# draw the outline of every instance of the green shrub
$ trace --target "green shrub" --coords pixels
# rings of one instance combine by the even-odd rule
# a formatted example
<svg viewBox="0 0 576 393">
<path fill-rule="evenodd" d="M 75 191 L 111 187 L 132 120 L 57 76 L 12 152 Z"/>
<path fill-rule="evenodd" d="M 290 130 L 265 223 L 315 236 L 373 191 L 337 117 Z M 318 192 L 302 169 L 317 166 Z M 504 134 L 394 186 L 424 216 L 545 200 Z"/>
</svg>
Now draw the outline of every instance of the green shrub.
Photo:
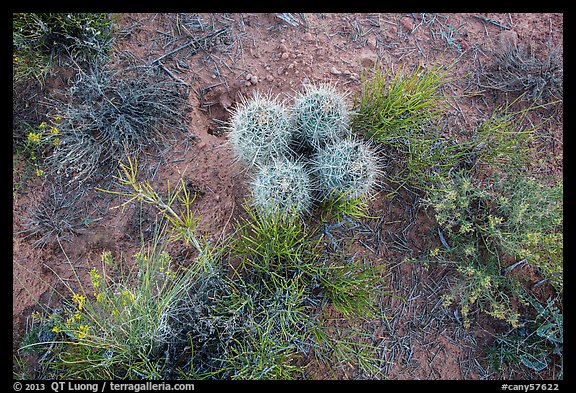
<svg viewBox="0 0 576 393">
<path fill-rule="evenodd" d="M 361 262 L 322 251 L 322 238 L 318 236 L 315 230 L 306 226 L 299 216 L 285 212 L 262 215 L 246 206 L 247 217 L 238 222 L 236 233 L 229 248 L 232 259 L 238 267 L 233 272 L 227 294 L 220 300 L 222 313 L 233 319 L 228 325 L 239 326 L 237 334 L 224 361 L 224 372 L 230 376 L 238 375 L 244 378 L 277 378 L 290 379 L 303 376 L 302 368 L 294 366 L 315 358 L 328 365 L 333 364 L 343 365 L 349 362 L 361 363 L 361 372 L 376 372 L 368 366 L 378 367 L 377 349 L 366 344 L 361 351 L 356 346 L 353 338 L 333 337 L 322 324 L 322 311 L 330 304 L 352 322 L 374 316 L 378 298 L 385 294 L 382 282 L 382 266 L 373 266 L 365 261 Z M 349 328 L 351 337 L 363 334 L 362 330 L 353 325 Z"/>
<path fill-rule="evenodd" d="M 106 13 L 15 13 L 12 18 L 13 22 L 13 56 L 14 78 L 19 79 L 23 77 L 33 76 L 42 82 L 54 63 L 65 57 L 79 63 L 90 60 L 100 62 L 106 58 L 112 42 L 112 21 Z"/>
<path fill-rule="evenodd" d="M 363 134 L 376 143 L 393 161 L 384 177 L 395 191 L 407 185 L 423 190 L 434 187 L 439 178 L 445 176 L 451 168 L 460 166 L 468 156 L 468 147 L 459 145 L 452 137 L 447 137 L 440 120 L 447 106 L 447 96 L 442 93 L 442 87 L 451 81 L 447 77 L 450 67 L 443 71 L 439 65 L 426 69 L 420 66 L 410 73 L 401 68 L 391 75 L 391 70 L 384 71 L 376 64 L 371 74 L 366 71 L 362 77 L 362 91 L 360 96 L 355 102 L 355 114 L 351 122 L 353 132 Z"/>
<path fill-rule="evenodd" d="M 535 316 L 525 319 L 522 325 L 514 328 L 504 333 L 498 334 L 494 342 L 487 351 L 487 360 L 489 365 L 498 372 L 502 372 L 505 367 L 514 367 L 519 364 L 523 365 L 528 372 L 541 372 L 552 366 L 554 379 L 563 380 L 563 315 L 552 299 L 548 299 L 545 306 L 523 291 L 522 296 L 533 308 Z"/>
<path fill-rule="evenodd" d="M 459 276 L 450 294 L 445 297 L 445 306 L 454 302 L 459 304 L 465 325 L 469 326 L 468 316 L 472 305 L 477 305 L 480 309 L 497 318 L 506 320 L 514 326 L 518 325 L 518 314 L 511 306 L 510 296 L 517 296 L 519 285 L 508 275 L 502 273 L 521 264 L 530 264 L 537 267 L 542 276 L 558 290 L 562 292 L 562 227 L 561 188 L 544 187 L 528 177 L 520 175 L 501 178 L 495 177 L 484 183 L 475 180 L 464 172 L 455 172 L 441 187 L 429 193 L 425 203 L 433 208 L 446 251 L 432 250 L 431 256 L 456 262 Z M 509 266 L 502 263 L 512 257 L 518 262 Z"/>
<path fill-rule="evenodd" d="M 164 357 L 178 346 L 184 346 L 175 322 L 189 313 L 196 306 L 188 301 L 187 294 L 195 285 L 204 270 L 191 268 L 184 271 L 175 270 L 170 256 L 156 239 L 151 245 L 135 255 L 135 267 L 115 279 L 107 272 L 114 269 L 114 262 L 110 252 L 103 252 L 101 268 L 94 267 L 90 270 L 91 288 L 80 285 L 83 291 L 75 291 L 70 285 L 71 299 L 62 294 L 62 308 L 46 316 L 46 322 L 57 337 L 52 341 L 53 347 L 50 353 L 50 369 L 56 379 L 157 379 L 163 376 L 169 360 Z"/>
</svg>

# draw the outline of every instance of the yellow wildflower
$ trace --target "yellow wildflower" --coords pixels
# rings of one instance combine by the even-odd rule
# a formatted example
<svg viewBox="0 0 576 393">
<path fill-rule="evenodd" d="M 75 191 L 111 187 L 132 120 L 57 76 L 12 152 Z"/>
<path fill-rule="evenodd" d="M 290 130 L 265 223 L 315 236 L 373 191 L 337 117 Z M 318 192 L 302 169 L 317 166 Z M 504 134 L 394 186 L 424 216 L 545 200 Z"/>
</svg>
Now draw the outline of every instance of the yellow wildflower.
<svg viewBox="0 0 576 393">
<path fill-rule="evenodd" d="M 107 250 L 102 252 L 101 257 L 102 262 L 107 263 L 105 264 L 110 264 L 112 261 L 112 255 L 110 251 Z"/>
<path fill-rule="evenodd" d="M 451 295 L 443 295 L 443 299 L 442 304 L 443 307 L 447 307 L 451 305 L 453 301 L 453 299 Z"/>
<path fill-rule="evenodd" d="M 58 128 L 54 127 L 53 126 L 50 130 L 50 133 L 53 135 L 58 135 L 59 133 L 59 132 Z"/>
<path fill-rule="evenodd" d="M 86 337 L 87 333 L 89 329 L 89 326 L 87 325 L 83 325 L 79 326 L 79 332 L 77 337 L 78 339 L 82 339 L 82 338 Z"/>
<path fill-rule="evenodd" d="M 36 143 L 40 142 L 41 138 L 41 134 L 31 132 L 31 133 L 28 134 L 28 141 L 32 143 Z"/>
<path fill-rule="evenodd" d="M 44 171 L 42 169 L 38 168 L 36 168 L 35 172 L 38 177 L 40 177 L 44 175 Z"/>
<path fill-rule="evenodd" d="M 515 312 L 512 312 L 508 317 L 507 321 L 515 328 L 519 326 L 519 314 Z"/>
<path fill-rule="evenodd" d="M 77 294 L 74 294 L 72 298 L 73 302 L 77 304 L 78 310 L 82 310 L 83 306 L 84 305 L 86 300 L 85 296 Z"/>
<path fill-rule="evenodd" d="M 55 121 L 60 121 L 61 119 L 62 118 L 58 115 L 57 114 L 54 118 Z"/>
<path fill-rule="evenodd" d="M 56 326 L 55 326 L 50 330 L 55 333 L 59 333 L 61 331 L 60 327 Z"/>
<path fill-rule="evenodd" d="M 465 255 L 468 256 L 473 256 L 476 252 L 475 246 L 472 244 L 467 244 L 463 250 Z"/>
<path fill-rule="evenodd" d="M 473 231 L 472 223 L 468 222 L 464 222 L 460 227 L 459 232 L 461 234 L 465 234 Z"/>
<path fill-rule="evenodd" d="M 101 277 L 98 271 L 94 268 L 92 268 L 89 272 L 90 278 L 92 283 L 95 288 L 99 288 L 101 285 Z"/>
<path fill-rule="evenodd" d="M 439 248 L 436 247 L 436 248 L 430 251 L 430 256 L 434 257 L 439 255 L 439 250 L 440 252 Z"/>
<path fill-rule="evenodd" d="M 46 127 L 47 125 L 48 124 L 44 121 L 39 124 L 39 128 L 42 129 Z"/>
</svg>

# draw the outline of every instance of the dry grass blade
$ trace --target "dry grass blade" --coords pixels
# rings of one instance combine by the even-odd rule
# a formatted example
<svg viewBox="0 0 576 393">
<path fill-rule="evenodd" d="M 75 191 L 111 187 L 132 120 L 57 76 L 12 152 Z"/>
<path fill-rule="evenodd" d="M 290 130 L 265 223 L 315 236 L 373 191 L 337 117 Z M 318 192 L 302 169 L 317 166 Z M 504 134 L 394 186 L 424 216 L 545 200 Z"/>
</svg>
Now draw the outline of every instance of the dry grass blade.
<svg viewBox="0 0 576 393">
<path fill-rule="evenodd" d="M 25 238 L 32 236 L 37 237 L 37 240 L 33 243 L 35 247 L 43 247 L 52 242 L 57 240 L 62 241 L 71 241 L 74 236 L 82 232 L 85 226 L 83 223 L 83 212 L 79 209 L 77 201 L 83 195 L 79 192 L 71 194 L 63 191 L 61 188 L 53 185 L 51 189 L 47 194 L 32 212 L 29 217 L 23 217 L 26 228 L 18 233 L 25 233 Z"/>
<path fill-rule="evenodd" d="M 563 99 L 563 53 L 561 47 L 549 47 L 547 55 L 542 58 L 536 57 L 533 48 L 527 49 L 510 41 L 500 50 L 491 51 L 495 64 L 486 70 L 483 81 L 478 85 L 484 88 L 494 89 L 502 92 L 519 94 L 526 93 L 526 97 L 537 102 L 544 102 L 554 99 Z"/>
<path fill-rule="evenodd" d="M 187 92 L 179 82 L 169 79 L 161 73 L 157 67 L 120 64 L 115 68 L 94 66 L 85 72 L 79 72 L 77 79 L 66 94 L 67 103 L 55 102 L 50 103 L 63 120 L 60 128 L 61 136 L 59 144 L 50 158 L 50 167 L 56 174 L 65 176 L 72 181 L 83 182 L 108 164 L 114 169 L 114 165 L 127 154 L 136 156 L 149 147 L 156 146 L 170 134 L 174 132 L 187 132 L 187 113 L 189 106 L 187 99 Z"/>
</svg>

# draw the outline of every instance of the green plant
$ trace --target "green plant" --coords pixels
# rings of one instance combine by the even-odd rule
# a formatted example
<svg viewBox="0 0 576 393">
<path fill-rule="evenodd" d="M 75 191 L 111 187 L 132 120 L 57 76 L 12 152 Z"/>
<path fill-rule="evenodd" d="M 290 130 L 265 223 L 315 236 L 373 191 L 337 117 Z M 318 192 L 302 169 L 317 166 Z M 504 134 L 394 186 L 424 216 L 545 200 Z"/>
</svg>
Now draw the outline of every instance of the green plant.
<svg viewBox="0 0 576 393">
<path fill-rule="evenodd" d="M 60 139 L 48 161 L 48 168 L 54 174 L 63 175 L 71 181 L 84 182 L 100 170 L 105 177 L 110 174 L 107 170 L 115 168 L 115 163 L 126 155 L 137 155 L 145 149 L 156 146 L 174 132 L 187 132 L 187 111 L 190 107 L 181 85 L 169 78 L 160 76 L 153 67 L 146 65 L 134 65 L 121 61 L 117 64 L 102 66 L 93 65 L 86 71 L 81 71 L 67 93 L 67 102 L 51 101 L 62 118 L 59 128 L 60 132 Z"/>
<path fill-rule="evenodd" d="M 98 13 L 15 13 L 12 18 L 13 24 L 13 63 L 15 79 L 32 76 L 42 82 L 54 64 L 63 57 L 68 57 L 77 62 L 92 60 L 100 61 L 106 58 L 112 42 L 112 21 L 107 14 Z"/>
<path fill-rule="evenodd" d="M 226 295 L 221 298 L 221 312 L 233 320 L 229 325 L 243 327 L 238 329 L 223 361 L 223 372 L 227 375 L 240 375 L 244 378 L 294 378 L 303 376 L 302 368 L 294 367 L 297 363 L 308 362 L 313 358 L 328 364 L 343 364 L 361 359 L 361 368 L 367 373 L 368 364 L 378 364 L 376 348 L 368 345 L 359 350 L 349 337 L 333 337 L 322 324 L 322 312 L 329 303 L 350 321 L 374 316 L 376 299 L 383 294 L 381 266 L 372 266 L 365 261 L 360 262 L 351 257 L 340 257 L 335 253 L 321 253 L 322 238 L 317 236 L 314 230 L 307 227 L 298 215 L 278 211 L 272 214 L 262 214 L 246 205 L 247 217 L 238 223 L 236 233 L 229 247 L 231 257 L 237 261 L 238 268 L 233 271 Z M 351 329 L 351 336 L 363 333 L 355 325 Z"/>
<path fill-rule="evenodd" d="M 235 236 L 229 247 L 232 256 L 241 258 L 240 267 L 248 267 L 262 272 L 275 271 L 279 269 L 288 269 L 294 264 L 298 266 L 305 261 L 312 261 L 318 252 L 319 240 L 313 240 L 314 232 L 301 219 L 299 215 L 291 211 L 275 210 L 263 212 L 246 205 L 244 209 L 248 217 L 237 223 Z"/>
<path fill-rule="evenodd" d="M 127 200 L 115 208 L 123 207 L 135 200 L 139 200 L 150 204 L 159 210 L 163 217 L 167 219 L 170 224 L 171 238 L 174 240 L 182 240 L 187 244 L 192 244 L 198 251 L 202 253 L 202 247 L 198 238 L 197 227 L 200 218 L 195 215 L 191 210 L 190 206 L 194 202 L 196 195 L 191 196 L 184 180 L 180 179 L 178 187 L 173 192 L 168 181 L 166 201 L 150 184 L 148 180 L 143 182 L 138 181 L 138 164 L 137 159 L 131 159 L 128 155 L 127 164 L 120 162 L 119 176 L 116 178 L 121 186 L 127 187 L 128 191 L 121 191 L 105 190 L 97 187 L 96 190 L 128 198 Z M 175 207 L 177 200 L 179 207 Z"/>
<path fill-rule="evenodd" d="M 26 138 L 18 145 L 18 141 L 14 140 L 16 144 L 15 152 L 17 160 L 24 163 L 24 171 L 23 178 L 15 188 L 20 188 L 25 183 L 32 173 L 39 177 L 45 176 L 45 172 L 43 168 L 45 159 L 59 142 L 60 131 L 58 127 L 61 120 L 61 116 L 55 115 L 50 121 L 50 125 L 45 121 L 40 122 L 37 127 L 32 127 L 27 124 L 23 125 L 26 130 Z"/>
<path fill-rule="evenodd" d="M 320 194 L 319 200 L 343 196 L 349 199 L 354 199 L 360 197 L 366 197 L 372 192 L 376 185 L 381 171 L 377 156 L 366 143 L 349 138 L 327 145 L 320 149 L 310 160 L 311 173 L 316 180 L 316 186 Z"/>
<path fill-rule="evenodd" d="M 173 320 L 191 310 L 193 305 L 186 302 L 186 295 L 202 270 L 191 268 L 181 271 L 175 269 L 170 256 L 163 248 L 157 238 L 153 243 L 134 256 L 136 264 L 133 270 L 115 280 L 105 272 L 112 267 L 113 260 L 110 252 L 102 253 L 102 269 L 92 268 L 89 272 L 93 291 L 76 292 L 70 287 L 71 301 L 65 301 L 61 312 L 52 314 L 53 332 L 58 333 L 60 348 L 55 354 L 51 366 L 59 378 L 106 379 L 157 379 L 161 377 L 168 361 L 165 357 L 171 347 L 179 343 Z"/>
<path fill-rule="evenodd" d="M 255 164 L 265 164 L 276 158 L 290 154 L 289 145 L 292 132 L 290 128 L 290 121 L 288 112 L 277 97 L 267 96 L 257 93 L 252 98 L 242 97 L 240 103 L 232 112 L 229 127 L 229 140 L 235 155 L 246 165 L 251 167 Z"/>
<path fill-rule="evenodd" d="M 447 77 L 452 65 L 443 69 L 439 64 L 426 69 L 420 66 L 409 72 L 401 68 L 394 73 L 390 70 L 383 71 L 380 65 L 375 65 L 372 73 L 366 72 L 362 74 L 362 91 L 360 96 L 355 102 L 355 115 L 351 122 L 353 132 L 364 134 L 378 145 L 388 156 L 392 157 L 393 163 L 384 177 L 393 188 L 392 193 L 407 185 L 423 190 L 434 187 L 438 179 L 446 175 L 450 168 L 461 166 L 470 157 L 469 148 L 446 136 L 440 121 L 446 109 L 449 97 L 442 93 L 442 88 L 452 81 Z"/>
<path fill-rule="evenodd" d="M 454 285 L 450 294 L 446 296 L 444 304 L 458 303 L 466 326 L 471 325 L 468 316 L 472 305 L 477 305 L 479 309 L 497 318 L 506 320 L 514 326 L 518 326 L 518 313 L 512 309 L 510 296 L 517 296 L 519 285 L 506 273 L 522 264 L 531 264 L 537 267 L 544 278 L 561 291 L 562 283 L 561 209 L 561 190 L 538 185 L 534 180 L 522 175 L 506 177 L 491 177 L 485 185 L 473 179 L 467 172 L 456 172 L 437 189 L 429 193 L 425 204 L 433 207 L 435 216 L 446 251 L 432 250 L 430 256 L 444 260 L 455 261 L 460 277 Z M 520 261 L 505 267 L 504 261 L 513 258 Z M 532 243 L 536 233 L 541 237 Z"/>
<path fill-rule="evenodd" d="M 354 198 L 348 197 L 346 193 L 341 194 L 336 192 L 321 203 L 321 220 L 325 222 L 334 220 L 339 222 L 347 218 L 357 219 L 366 218 L 372 218 L 367 213 L 369 207 L 368 204 L 368 200 L 366 196 L 360 195 Z"/>
<path fill-rule="evenodd" d="M 312 203 L 312 194 L 310 177 L 306 169 L 301 163 L 292 161 L 284 157 L 271 159 L 271 163 L 259 166 L 251 185 L 254 206 L 264 213 L 271 211 L 284 210 L 298 212 L 306 212 L 310 210 Z"/>
<path fill-rule="evenodd" d="M 473 130 L 468 140 L 461 143 L 463 150 L 468 152 L 473 165 L 501 173 L 516 172 L 529 164 L 535 152 L 533 143 L 538 137 L 537 131 L 543 124 L 535 124 L 530 120 L 528 115 L 533 111 L 546 105 L 531 105 L 527 108 L 516 111 L 512 110 L 514 106 L 518 102 L 519 98 L 510 103 L 505 103 L 495 108 L 493 112 Z"/>
<path fill-rule="evenodd" d="M 318 149 L 336 141 L 342 138 L 350 135 L 349 125 L 350 117 L 350 111 L 346 102 L 346 97 L 337 92 L 334 86 L 326 84 L 318 85 L 304 85 L 304 91 L 296 95 L 292 109 L 292 121 L 294 128 L 294 141 L 298 147 Z"/>
<path fill-rule="evenodd" d="M 520 363 L 531 370 L 538 372 L 544 371 L 553 364 L 554 379 L 563 379 L 563 315 L 552 299 L 548 299 L 545 307 L 533 297 L 522 291 L 522 298 L 533 307 L 536 312 L 535 316 L 523 322 L 521 326 L 516 327 L 507 332 L 497 335 L 494 342 L 487 352 L 487 361 L 495 369 L 500 371 L 506 366 L 510 367 Z"/>
<path fill-rule="evenodd" d="M 399 68 L 395 74 L 391 75 L 392 70 L 383 71 L 380 65 L 376 64 L 372 70 L 372 76 L 367 72 L 362 73 L 362 90 L 359 98 L 354 102 L 355 115 L 352 120 L 353 131 L 364 132 L 370 138 L 383 143 L 393 143 L 398 139 L 416 132 L 421 128 L 429 126 L 440 117 L 446 106 L 446 97 L 441 94 L 441 87 L 450 81 L 446 76 L 449 72 L 450 67 L 443 71 L 440 65 L 433 66 L 428 70 L 421 66 L 416 67 L 412 72 L 406 72 L 403 68 Z"/>
</svg>

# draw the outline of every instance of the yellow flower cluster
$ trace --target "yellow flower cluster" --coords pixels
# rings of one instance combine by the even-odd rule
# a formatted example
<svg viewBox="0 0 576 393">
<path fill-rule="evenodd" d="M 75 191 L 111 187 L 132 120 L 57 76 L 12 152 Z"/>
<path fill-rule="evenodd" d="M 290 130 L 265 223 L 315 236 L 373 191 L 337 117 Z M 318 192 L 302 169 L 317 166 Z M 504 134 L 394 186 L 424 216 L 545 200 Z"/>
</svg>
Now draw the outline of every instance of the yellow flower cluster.
<svg viewBox="0 0 576 393">
<path fill-rule="evenodd" d="M 78 329 L 79 329 L 79 331 L 77 335 L 77 338 L 80 339 L 85 338 L 89 329 L 89 326 L 87 325 L 80 325 Z"/>
<path fill-rule="evenodd" d="M 75 304 L 76 303 L 78 310 L 82 310 L 86 301 L 86 299 L 84 295 L 77 294 L 75 293 L 72 298 L 72 300 Z"/>
<path fill-rule="evenodd" d="M 31 131 L 28 135 L 28 141 L 32 143 L 39 143 L 41 139 L 41 134 L 32 132 Z"/>
</svg>

